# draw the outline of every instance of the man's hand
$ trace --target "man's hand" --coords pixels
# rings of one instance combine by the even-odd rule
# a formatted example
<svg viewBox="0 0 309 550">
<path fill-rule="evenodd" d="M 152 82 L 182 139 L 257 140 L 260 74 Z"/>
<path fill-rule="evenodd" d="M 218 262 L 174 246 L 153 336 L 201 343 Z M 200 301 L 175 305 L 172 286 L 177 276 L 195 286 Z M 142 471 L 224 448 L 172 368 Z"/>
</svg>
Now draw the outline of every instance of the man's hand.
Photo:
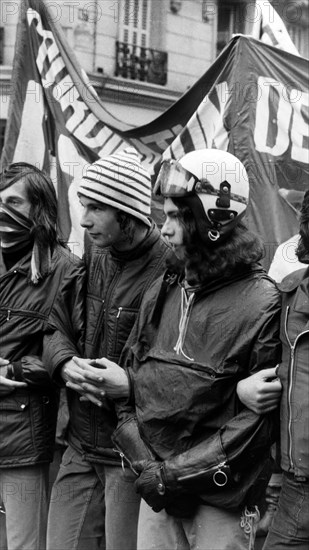
<svg viewBox="0 0 309 550">
<path fill-rule="evenodd" d="M 282 388 L 281 381 L 277 378 L 276 369 L 277 367 L 273 368 L 265 369 L 254 374 L 247 378 L 240 381 L 237 386 L 237 393 L 240 400 L 243 404 L 257 414 L 265 414 L 275 409 L 278 405 L 280 401 Z"/>
<path fill-rule="evenodd" d="M 162 477 L 160 468 L 163 463 L 156 461 L 140 460 L 142 461 L 134 462 L 132 466 L 140 475 L 135 484 L 136 490 L 153 510 L 154 512 L 158 512 L 167 506 L 170 499 L 165 495 L 166 489 Z"/>
<path fill-rule="evenodd" d="M 23 387 L 27 387 L 27 384 L 23 382 L 20 382 L 8 379 L 0 375 L 0 397 L 6 396 L 7 395 L 13 392 L 15 389 Z"/>
<path fill-rule="evenodd" d="M 154 512 L 158 512 L 164 508 L 167 513 L 173 516 L 181 518 L 187 518 L 193 516 L 200 502 L 198 495 L 192 494 L 182 491 L 171 489 L 166 482 L 166 473 L 164 463 L 158 461 L 146 460 L 141 460 L 132 463 L 133 470 L 141 474 L 135 483 L 136 490 L 148 504 L 152 508 Z"/>
<path fill-rule="evenodd" d="M 66 383 L 66 386 L 76 391 L 82 395 L 81 400 L 85 401 L 88 400 L 99 406 L 103 405 L 101 401 L 105 396 L 113 399 L 127 397 L 129 394 L 129 385 L 127 376 L 124 370 L 115 363 L 104 358 L 100 359 L 85 359 L 74 357 L 63 365 L 61 373 L 62 377 Z"/>
<path fill-rule="evenodd" d="M 66 383 L 69 382 L 73 384 L 81 385 L 82 383 L 86 381 L 86 373 L 89 366 L 90 359 L 85 359 L 74 357 L 65 363 L 62 367 L 61 371 L 61 375 L 63 379 Z"/>
<path fill-rule="evenodd" d="M 27 384 L 23 382 L 17 382 L 17 381 L 6 378 L 7 374 L 7 368 L 10 363 L 9 362 L 9 361 L 2 358 L 0 358 L 1 375 L 0 376 L 0 397 L 3 397 L 13 392 L 16 388 L 25 387 L 27 386 Z"/>
<path fill-rule="evenodd" d="M 101 386 L 102 380 L 100 376 L 95 376 L 89 370 L 91 360 L 74 357 L 63 365 L 61 371 L 61 375 L 66 384 L 67 387 L 81 394 L 81 400 L 89 401 L 100 407 L 102 406 L 101 400 L 104 395 L 104 392 Z M 92 381 L 91 385 L 88 381 L 90 376 Z"/>
<path fill-rule="evenodd" d="M 86 378 L 89 377 L 89 382 L 93 382 L 94 379 L 100 380 L 100 394 L 112 399 L 125 398 L 129 396 L 129 383 L 128 378 L 124 370 L 117 364 L 105 358 L 93 360 L 88 365 L 87 373 L 85 374 Z M 83 388 L 87 391 L 89 390 L 90 386 L 88 382 L 82 384 Z M 80 364 L 80 360 L 74 357 L 73 360 Z M 100 368 L 93 366 L 97 364 Z"/>
</svg>

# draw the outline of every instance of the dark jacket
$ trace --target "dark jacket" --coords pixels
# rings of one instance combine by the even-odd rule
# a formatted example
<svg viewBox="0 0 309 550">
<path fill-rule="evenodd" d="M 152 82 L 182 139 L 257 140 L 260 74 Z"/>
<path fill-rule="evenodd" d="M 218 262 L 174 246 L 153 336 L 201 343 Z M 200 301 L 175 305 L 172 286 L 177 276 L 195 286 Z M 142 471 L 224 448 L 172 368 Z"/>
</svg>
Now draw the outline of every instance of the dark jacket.
<svg viewBox="0 0 309 550">
<path fill-rule="evenodd" d="M 212 470 L 211 479 L 216 467 L 230 465 L 236 475 L 240 474 L 244 483 L 250 478 L 252 466 L 262 461 L 272 442 L 272 419 L 266 415 L 260 417 L 242 406 L 237 397 L 236 386 L 239 380 L 264 368 L 274 367 L 279 362 L 281 349 L 279 338 L 280 296 L 273 283 L 261 268 L 254 267 L 227 280 L 216 281 L 197 290 L 190 304 L 186 304 L 184 287 L 178 280 L 171 279 L 162 308 L 160 320 L 157 319 L 158 298 L 162 293 L 162 280 L 157 281 L 146 295 L 142 305 L 133 345 L 127 355 L 127 367 L 135 404 L 135 412 L 141 437 L 157 459 L 165 461 L 167 475 L 174 485 L 196 493 L 205 501 L 220 506 L 220 501 L 210 491 L 207 496 L 203 482 L 207 469 Z M 242 436 L 241 446 L 244 452 L 239 453 L 238 433 L 240 428 Z M 127 411 L 124 407 L 123 416 L 125 420 Z M 257 433 L 261 433 L 258 440 L 254 440 Z M 234 506 L 232 489 L 231 502 Z"/>
<path fill-rule="evenodd" d="M 44 336 L 53 328 L 53 318 L 56 311 L 61 310 L 63 319 L 69 330 L 74 324 L 73 319 L 81 305 L 82 283 L 84 271 L 80 261 L 67 250 L 59 246 L 53 253 L 51 272 L 36 285 L 29 283 L 30 254 L 27 255 L 6 273 L 0 276 L 0 357 L 10 360 L 9 374 L 17 380 L 27 382 L 27 388 L 17 389 L 0 399 L 1 420 L 0 427 L 0 467 L 29 465 L 51 461 L 53 457 L 54 439 L 57 414 L 58 392 L 41 360 Z M 72 327 L 73 342 L 79 340 Z M 68 346 L 59 336 L 58 345 Z M 78 346 L 82 344 L 81 340 L 74 349 L 78 354 Z"/>
<path fill-rule="evenodd" d="M 282 362 L 278 372 L 283 388 L 281 404 L 280 424 L 281 428 L 281 465 L 283 470 L 298 477 L 309 479 L 309 268 L 298 271 L 287 276 L 279 285 L 283 298 L 281 329 L 281 338 L 283 346 Z"/>
<path fill-rule="evenodd" d="M 117 363 L 135 321 L 144 293 L 164 270 L 167 257 L 171 256 L 171 250 L 161 236 L 157 227 L 153 225 L 145 239 L 133 250 L 120 253 L 111 248 L 101 249 L 93 248 L 86 253 L 87 275 L 86 320 L 86 333 L 84 358 L 96 358 L 105 357 Z M 110 464 L 120 464 L 118 457 L 114 451 L 111 436 L 117 424 L 117 418 L 113 401 L 106 398 L 101 409 L 89 402 L 81 402 L 77 393 L 69 390 L 68 394 L 69 402 L 70 419 L 68 437 L 69 443 L 84 453 L 86 458 L 91 461 L 100 461 Z M 61 353 L 55 362 L 49 353 L 49 359 L 53 364 L 53 370 L 63 361 L 67 355 L 64 350 L 61 359 Z M 52 348 L 52 343 L 48 346 Z"/>
</svg>

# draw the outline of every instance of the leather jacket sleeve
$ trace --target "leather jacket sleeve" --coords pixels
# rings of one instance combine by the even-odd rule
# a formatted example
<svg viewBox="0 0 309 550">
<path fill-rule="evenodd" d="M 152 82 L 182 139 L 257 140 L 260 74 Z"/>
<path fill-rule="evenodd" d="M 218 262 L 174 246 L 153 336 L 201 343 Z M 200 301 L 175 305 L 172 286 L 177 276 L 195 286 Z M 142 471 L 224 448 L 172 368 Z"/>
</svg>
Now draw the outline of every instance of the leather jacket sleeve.
<svg viewBox="0 0 309 550">
<path fill-rule="evenodd" d="M 85 269 L 83 265 L 79 264 L 73 264 L 68 270 L 59 290 L 50 313 L 45 333 L 43 344 L 43 362 L 52 377 L 54 377 L 55 370 L 74 356 L 83 356 L 85 325 L 84 300 L 86 295 L 85 282 Z"/>
<path fill-rule="evenodd" d="M 239 480 L 243 473 L 247 471 L 264 457 L 274 439 L 273 434 L 273 421 L 271 415 L 258 415 L 248 409 L 244 409 L 241 413 L 233 418 L 212 436 L 194 446 L 180 455 L 164 461 L 164 475 L 167 487 L 173 490 L 182 488 L 191 491 L 203 492 L 205 490 L 228 486 Z"/>
<path fill-rule="evenodd" d="M 132 470 L 136 473 L 132 466 L 133 462 L 144 460 L 155 460 L 155 456 L 142 439 L 140 435 L 136 418 L 133 414 L 117 427 L 112 437 L 112 440 L 121 457 L 126 461 Z"/>
</svg>

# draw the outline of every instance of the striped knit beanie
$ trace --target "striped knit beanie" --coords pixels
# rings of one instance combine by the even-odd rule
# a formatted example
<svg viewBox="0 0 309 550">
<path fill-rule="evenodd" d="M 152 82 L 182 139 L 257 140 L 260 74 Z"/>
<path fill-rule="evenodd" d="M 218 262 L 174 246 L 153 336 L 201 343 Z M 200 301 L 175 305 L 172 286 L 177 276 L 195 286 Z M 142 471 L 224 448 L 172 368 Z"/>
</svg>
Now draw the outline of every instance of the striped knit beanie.
<svg viewBox="0 0 309 550">
<path fill-rule="evenodd" d="M 123 211 L 137 218 L 149 226 L 152 224 L 149 218 L 151 211 L 151 182 L 150 175 L 143 167 L 140 161 L 136 150 L 132 147 L 129 147 L 124 150 L 100 159 L 87 168 L 86 174 L 82 179 L 78 189 L 78 193 L 102 203 L 106 204 Z"/>
</svg>

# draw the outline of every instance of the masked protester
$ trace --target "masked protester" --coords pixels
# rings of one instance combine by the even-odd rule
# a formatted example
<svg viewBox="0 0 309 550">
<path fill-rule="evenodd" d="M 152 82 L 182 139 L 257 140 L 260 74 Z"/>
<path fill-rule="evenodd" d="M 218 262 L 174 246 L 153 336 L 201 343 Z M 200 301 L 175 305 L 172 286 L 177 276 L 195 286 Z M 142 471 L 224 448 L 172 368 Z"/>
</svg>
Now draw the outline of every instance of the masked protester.
<svg viewBox="0 0 309 550">
<path fill-rule="evenodd" d="M 0 325 L 1 329 L 0 350 L 0 407 L 1 411 L 0 436 L 0 497 L 5 514 L 8 549 L 44 550 L 46 541 L 48 472 L 53 456 L 58 399 L 58 392 L 41 360 L 44 336 L 53 329 L 53 316 L 59 308 L 62 312 L 62 318 L 69 331 L 71 326 L 73 335 L 73 320 L 82 286 L 83 272 L 80 261 L 76 258 L 61 244 L 57 231 L 57 199 L 53 184 L 49 177 L 36 167 L 26 163 L 16 163 L 8 166 L 0 175 Z M 71 347 L 72 353 L 78 353 L 82 346 L 82 333 L 74 332 L 75 346 Z"/>
<path fill-rule="evenodd" d="M 101 372 L 106 394 L 118 399 L 119 424 L 113 436 L 114 443 L 136 475 L 136 489 L 142 497 L 138 531 L 138 549 L 145 550 L 152 548 L 220 550 L 253 548 L 255 526 L 258 519 L 258 499 L 269 477 L 269 450 L 272 442 L 273 420 L 270 415 L 258 415 L 244 407 L 238 399 L 236 389 L 238 381 L 250 373 L 275 366 L 280 356 L 279 327 L 280 297 L 272 281 L 258 263 L 263 253 L 263 248 L 258 238 L 246 229 L 242 221 L 248 203 L 249 185 L 245 169 L 238 159 L 229 153 L 211 149 L 190 152 L 179 161 L 165 161 L 160 169 L 155 191 L 163 196 L 166 219 L 162 231 L 175 251 L 177 260 L 148 291 L 143 300 L 137 322 L 122 356 L 121 367 L 101 357 L 96 363 L 106 368 Z"/>
<path fill-rule="evenodd" d="M 61 380 L 67 384 L 70 419 L 67 437 L 69 445 L 63 456 L 61 467 L 52 491 L 48 525 L 48 549 L 53 550 L 90 550 L 104 547 L 104 516 L 106 531 L 106 548 L 135 550 L 140 497 L 136 493 L 134 483 L 135 477 L 128 467 L 123 473 L 120 455 L 115 450 L 111 436 L 117 424 L 117 417 L 113 400 L 104 397 L 105 388 L 101 384 L 102 369 L 88 362 L 103 355 L 113 361 L 118 361 L 136 318 L 144 293 L 158 276 L 164 271 L 166 259 L 172 255 L 170 248 L 162 238 L 159 230 L 150 219 L 151 191 L 151 178 L 142 166 L 135 149 L 129 147 L 123 151 L 103 158 L 90 166 L 80 184 L 78 192 L 83 211 L 81 225 L 85 228 L 87 242 L 85 260 L 87 269 L 86 332 L 84 359 L 72 358 L 71 352 L 57 346 L 57 333 L 50 337 L 45 356 L 54 380 Z"/>
</svg>

